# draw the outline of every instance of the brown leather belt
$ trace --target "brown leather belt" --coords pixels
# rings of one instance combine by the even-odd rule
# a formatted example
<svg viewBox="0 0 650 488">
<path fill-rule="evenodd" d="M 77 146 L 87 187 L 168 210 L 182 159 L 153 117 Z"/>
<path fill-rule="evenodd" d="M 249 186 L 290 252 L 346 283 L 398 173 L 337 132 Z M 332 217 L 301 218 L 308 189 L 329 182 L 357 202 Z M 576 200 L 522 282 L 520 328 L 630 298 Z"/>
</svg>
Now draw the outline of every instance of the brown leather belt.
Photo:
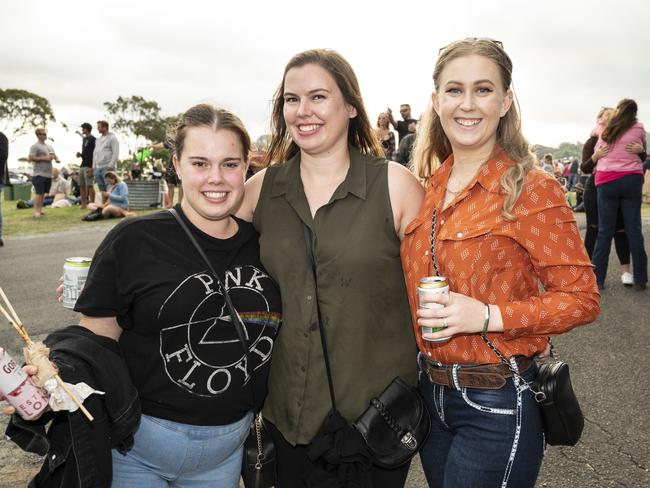
<svg viewBox="0 0 650 488">
<path fill-rule="evenodd" d="M 454 382 L 453 373 L 453 366 L 433 363 L 425 358 L 423 358 L 425 367 L 428 372 L 430 382 L 455 389 L 458 387 L 466 388 L 501 389 L 506 383 L 507 379 L 513 376 L 508 366 L 502 363 L 494 364 L 471 366 L 462 366 L 458 367 L 456 376 L 458 381 L 458 385 Z M 518 356 L 515 358 L 518 368 L 518 373 L 523 374 L 531 365 L 534 359 L 523 356 Z"/>
</svg>

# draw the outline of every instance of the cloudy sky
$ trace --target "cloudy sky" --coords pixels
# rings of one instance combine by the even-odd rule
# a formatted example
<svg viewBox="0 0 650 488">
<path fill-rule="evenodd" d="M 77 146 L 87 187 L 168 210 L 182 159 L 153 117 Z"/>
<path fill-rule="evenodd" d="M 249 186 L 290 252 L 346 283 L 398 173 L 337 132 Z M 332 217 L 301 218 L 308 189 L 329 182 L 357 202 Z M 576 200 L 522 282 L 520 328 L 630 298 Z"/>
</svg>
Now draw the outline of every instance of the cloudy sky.
<svg viewBox="0 0 650 488">
<path fill-rule="evenodd" d="M 24 88 L 50 100 L 58 123 L 49 128 L 58 156 L 65 162 L 72 162 L 81 142 L 74 132 L 80 123 L 107 117 L 102 104 L 122 96 L 138 95 L 158 101 L 165 116 L 177 113 L 196 103 L 209 102 L 229 108 L 241 117 L 254 138 L 268 131 L 270 100 L 291 55 L 316 46 L 337 49 L 355 68 L 371 120 L 389 105 L 398 116 L 399 103 L 410 102 L 416 115 L 425 110 L 432 88 L 431 76 L 439 48 L 462 37 L 490 37 L 502 41 L 514 64 L 514 87 L 522 110 L 524 130 L 530 142 L 548 145 L 586 140 L 600 105 L 615 105 L 622 97 L 635 98 L 640 106 L 639 118 L 650 126 L 650 31 L 647 27 L 650 5 L 646 0 L 596 0 L 386 1 L 322 0 L 318 3 L 274 0 L 178 1 L 108 0 L 102 1 L 0 0 L 2 24 L 0 31 L 0 88 Z M 10 147 L 10 165 L 26 154 L 35 137 L 30 134 L 15 141 Z M 71 128 L 66 132 L 61 121 Z"/>
</svg>

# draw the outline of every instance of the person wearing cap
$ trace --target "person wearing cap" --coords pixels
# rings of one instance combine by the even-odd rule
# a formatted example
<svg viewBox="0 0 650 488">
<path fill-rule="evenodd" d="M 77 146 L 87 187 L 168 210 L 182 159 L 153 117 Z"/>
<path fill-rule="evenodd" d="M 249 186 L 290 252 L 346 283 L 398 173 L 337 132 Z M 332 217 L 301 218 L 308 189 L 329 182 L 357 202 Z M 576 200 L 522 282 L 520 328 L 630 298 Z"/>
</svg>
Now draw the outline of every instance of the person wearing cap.
<svg viewBox="0 0 650 488">
<path fill-rule="evenodd" d="M 43 216 L 43 202 L 45 194 L 49 194 L 52 181 L 52 160 L 60 162 L 52 146 L 45 143 L 47 136 L 47 130 L 44 128 L 38 128 L 34 131 L 37 137 L 37 142 L 31 146 L 28 158 L 29 161 L 33 163 L 33 169 L 32 184 L 35 192 L 34 201 L 34 217 L 39 218 Z"/>
<path fill-rule="evenodd" d="M 82 138 L 82 148 L 81 152 L 77 152 L 76 157 L 81 157 L 82 161 L 79 173 L 79 183 L 81 195 L 81 208 L 85 209 L 89 200 L 94 203 L 95 197 L 93 170 L 93 153 L 95 148 L 96 138 L 91 134 L 92 130 L 92 125 L 85 121 L 81 126 L 82 132 L 76 131 Z"/>
</svg>

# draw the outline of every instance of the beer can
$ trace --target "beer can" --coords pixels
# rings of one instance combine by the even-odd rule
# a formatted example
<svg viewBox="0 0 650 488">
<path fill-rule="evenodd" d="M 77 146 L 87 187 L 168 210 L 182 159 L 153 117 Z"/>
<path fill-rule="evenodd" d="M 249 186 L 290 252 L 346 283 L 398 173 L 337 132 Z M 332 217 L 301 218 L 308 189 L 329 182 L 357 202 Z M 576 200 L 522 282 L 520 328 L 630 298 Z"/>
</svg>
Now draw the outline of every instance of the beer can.
<svg viewBox="0 0 650 488">
<path fill-rule="evenodd" d="M 424 294 L 432 294 L 436 293 L 441 294 L 449 294 L 449 286 L 446 278 L 438 276 L 423 277 L 419 282 L 418 289 L 418 302 L 419 308 L 443 308 L 442 304 L 428 302 L 427 304 L 422 302 Z M 444 330 L 444 327 L 421 327 L 421 333 L 434 333 Z M 438 339 L 425 339 L 423 336 L 423 339 L 431 342 L 447 342 L 451 337 L 445 337 Z"/>
<path fill-rule="evenodd" d="M 26 420 L 30 420 L 39 416 L 48 405 L 49 397 L 47 393 L 33 384 L 26 373 L 22 369 L 18 363 L 2 348 L 0 348 L 0 391 L 8 402 L 15 407 L 18 414 Z"/>
<path fill-rule="evenodd" d="M 91 261 L 91 258 L 83 257 L 72 257 L 66 259 L 63 269 L 64 283 L 63 306 L 67 308 L 73 309 L 84 285 L 87 277 Z"/>
</svg>

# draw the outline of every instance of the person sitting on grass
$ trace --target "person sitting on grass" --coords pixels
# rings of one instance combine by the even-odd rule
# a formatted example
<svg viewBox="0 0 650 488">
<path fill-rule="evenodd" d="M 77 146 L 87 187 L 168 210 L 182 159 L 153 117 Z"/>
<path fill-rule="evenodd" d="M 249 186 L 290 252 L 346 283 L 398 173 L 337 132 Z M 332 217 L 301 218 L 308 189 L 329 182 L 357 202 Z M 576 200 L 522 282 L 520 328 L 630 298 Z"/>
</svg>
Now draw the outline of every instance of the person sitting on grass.
<svg viewBox="0 0 650 488">
<path fill-rule="evenodd" d="M 109 186 L 109 196 L 107 204 L 99 205 L 91 202 L 88 207 L 93 211 L 82 219 L 84 220 L 97 220 L 103 218 L 111 218 L 116 217 L 120 218 L 133 215 L 128 210 L 129 205 L 128 198 L 128 187 L 115 172 L 109 171 L 105 174 L 105 178 Z"/>
<path fill-rule="evenodd" d="M 42 202 L 42 207 L 50 206 L 53 208 L 60 208 L 65 207 L 79 203 L 75 198 L 70 197 L 67 184 L 67 180 L 62 176 L 60 170 L 57 168 L 53 168 L 50 190 L 44 194 Z M 17 209 L 35 208 L 35 199 L 25 200 L 19 199 L 16 204 Z"/>
</svg>

